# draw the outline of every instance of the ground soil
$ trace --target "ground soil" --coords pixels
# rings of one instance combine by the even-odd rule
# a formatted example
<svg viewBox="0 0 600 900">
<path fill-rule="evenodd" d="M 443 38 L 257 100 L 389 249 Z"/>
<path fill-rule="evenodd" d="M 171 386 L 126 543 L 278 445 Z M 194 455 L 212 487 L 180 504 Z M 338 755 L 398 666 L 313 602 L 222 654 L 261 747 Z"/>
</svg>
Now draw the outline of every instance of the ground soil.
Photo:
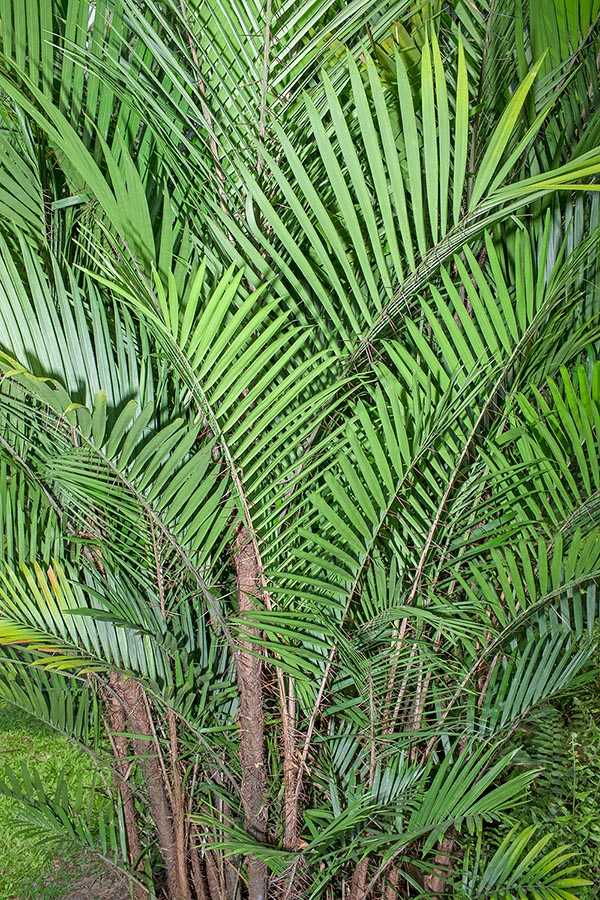
<svg viewBox="0 0 600 900">
<path fill-rule="evenodd" d="M 61 900 L 130 900 L 130 891 L 127 878 L 119 873 L 114 867 L 85 857 L 66 861 L 60 858 L 54 860 L 45 885 L 40 887 L 40 896 L 55 896 Z"/>
<path fill-rule="evenodd" d="M 95 873 L 82 876 L 74 889 L 65 894 L 63 900 L 129 900 L 130 892 L 126 879 L 111 872 L 100 873 Z"/>
</svg>

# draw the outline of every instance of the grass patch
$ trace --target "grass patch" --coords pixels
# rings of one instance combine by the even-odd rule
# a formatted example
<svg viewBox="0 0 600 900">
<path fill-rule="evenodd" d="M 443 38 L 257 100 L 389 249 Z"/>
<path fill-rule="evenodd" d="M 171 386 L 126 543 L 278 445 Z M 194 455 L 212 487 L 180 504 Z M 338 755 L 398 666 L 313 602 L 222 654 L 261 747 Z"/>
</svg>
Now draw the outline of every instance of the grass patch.
<svg viewBox="0 0 600 900">
<path fill-rule="evenodd" d="M 57 851 L 56 842 L 48 843 L 41 834 L 38 841 L 22 834 L 16 826 L 18 807 L 13 800 L 0 795 L 0 900 L 59 900 L 76 885 L 81 873 L 81 854 L 78 848 L 70 847 Z M 62 770 L 70 785 L 89 779 L 91 774 L 91 762 L 77 747 L 27 714 L 0 700 L 0 760 L 18 774 L 22 764 L 38 771 L 44 784 L 51 791 L 59 774 Z M 54 862 L 60 854 L 60 863 Z"/>
</svg>

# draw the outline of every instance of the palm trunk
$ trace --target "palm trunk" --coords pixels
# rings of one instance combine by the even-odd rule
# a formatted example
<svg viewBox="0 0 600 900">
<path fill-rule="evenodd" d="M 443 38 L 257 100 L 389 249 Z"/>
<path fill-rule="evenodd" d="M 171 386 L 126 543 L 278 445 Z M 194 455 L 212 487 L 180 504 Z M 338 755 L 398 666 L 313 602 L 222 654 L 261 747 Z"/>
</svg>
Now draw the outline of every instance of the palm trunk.
<svg viewBox="0 0 600 900">
<path fill-rule="evenodd" d="M 159 846 L 165 867 L 166 885 L 169 900 L 192 900 L 185 864 L 182 866 L 181 853 L 178 847 L 171 806 L 164 779 L 159 757 L 152 749 L 155 745 L 154 734 L 141 686 L 136 681 L 119 679 L 119 692 L 122 697 L 130 730 L 139 737 L 133 737 L 134 749 L 144 774 L 152 817 L 158 832 Z"/>
<path fill-rule="evenodd" d="M 129 782 L 130 754 L 128 739 L 123 735 L 127 730 L 125 709 L 121 697 L 121 678 L 114 672 L 109 675 L 109 689 L 104 685 L 100 688 L 110 729 L 110 739 L 113 751 L 117 776 L 117 786 L 121 799 L 125 824 L 127 847 L 129 863 L 133 866 L 141 867 L 140 859 L 142 851 L 135 809 L 133 792 Z"/>
<path fill-rule="evenodd" d="M 298 851 L 300 843 L 299 821 L 299 799 L 297 791 L 298 768 L 296 736 L 295 732 L 296 716 L 294 689 L 290 678 L 287 696 L 285 690 L 280 690 L 280 696 L 283 695 L 285 701 L 282 716 L 283 781 L 284 787 L 283 805 L 284 823 L 283 848 L 287 851 Z M 278 882 L 278 897 L 282 900 L 299 900 L 300 893 L 299 880 L 297 876 L 301 861 L 298 859 Z"/>
<path fill-rule="evenodd" d="M 172 710 L 167 710 L 167 716 L 171 753 L 171 771 L 170 776 L 171 792 L 171 808 L 175 841 L 177 874 L 178 884 L 183 885 L 188 885 L 188 869 L 187 862 L 188 852 L 186 829 L 186 818 L 184 806 L 184 793 L 178 759 L 179 750 L 176 718 Z"/>
<path fill-rule="evenodd" d="M 395 900 L 399 896 L 398 889 L 400 878 L 398 868 L 397 870 L 394 866 L 389 873 L 384 895 L 385 900 Z"/>
<path fill-rule="evenodd" d="M 365 894 L 367 874 L 368 874 L 369 859 L 366 857 L 358 863 L 354 870 L 352 877 L 349 894 L 348 895 L 348 900 L 363 900 Z"/>
<path fill-rule="evenodd" d="M 299 828 L 298 821 L 299 813 L 296 786 L 298 771 L 297 751 L 295 731 L 296 721 L 296 704 L 292 679 L 289 678 L 287 696 L 285 690 L 280 691 L 285 701 L 285 707 L 282 712 L 283 764 L 284 786 L 284 849 L 293 851 L 297 849 L 299 837 Z"/>
<path fill-rule="evenodd" d="M 191 876 L 194 887 L 195 894 L 198 900 L 211 900 L 208 886 L 205 875 L 205 868 L 200 859 L 194 847 L 191 847 L 191 854 L 190 864 L 191 872 Z"/>
<path fill-rule="evenodd" d="M 445 893 L 447 884 L 452 871 L 453 863 L 453 853 L 456 847 L 453 837 L 454 833 L 453 829 L 451 829 L 440 842 L 438 848 L 435 859 L 434 870 L 425 877 L 425 887 L 429 894 L 432 900 L 441 900 Z"/>
<path fill-rule="evenodd" d="M 205 859 L 207 881 L 209 886 L 211 900 L 228 900 L 228 895 L 227 890 L 224 884 L 225 879 L 219 868 L 218 862 L 215 860 L 213 851 L 207 851 Z"/>
<path fill-rule="evenodd" d="M 258 635 L 258 630 L 249 626 L 246 630 L 247 639 L 241 641 L 236 657 L 238 686 L 240 693 L 239 725 L 240 729 L 240 750 L 242 773 L 241 796 L 247 834 L 257 841 L 265 843 L 267 831 L 266 785 L 264 742 L 265 736 L 263 697 L 262 664 L 257 647 L 252 641 L 252 637 Z M 241 525 L 237 533 L 235 543 L 235 561 L 239 607 L 241 614 L 254 609 L 255 599 L 260 593 L 260 583 L 258 565 L 247 528 Z M 267 900 L 267 868 L 257 857 L 248 856 L 248 900 Z"/>
</svg>

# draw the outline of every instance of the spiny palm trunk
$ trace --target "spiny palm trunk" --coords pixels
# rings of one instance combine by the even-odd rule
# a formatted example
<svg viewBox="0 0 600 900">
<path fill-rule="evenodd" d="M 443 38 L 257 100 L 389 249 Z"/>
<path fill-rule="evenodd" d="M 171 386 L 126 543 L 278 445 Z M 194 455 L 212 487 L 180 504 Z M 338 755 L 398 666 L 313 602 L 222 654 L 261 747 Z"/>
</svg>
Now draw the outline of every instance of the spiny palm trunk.
<svg viewBox="0 0 600 900">
<path fill-rule="evenodd" d="M 252 642 L 252 637 L 258 634 L 258 630 L 249 626 L 246 630 L 246 639 L 241 641 L 237 654 L 237 678 L 240 695 L 239 725 L 240 729 L 240 749 L 242 772 L 241 796 L 247 833 L 257 841 L 265 842 L 267 831 L 265 752 L 264 744 L 265 734 L 263 698 L 262 665 L 257 646 Z M 241 526 L 237 533 L 235 543 L 235 561 L 239 608 L 240 614 L 252 610 L 255 605 L 255 599 L 260 593 L 259 571 L 255 553 L 246 526 Z M 248 900 L 266 900 L 268 883 L 266 865 L 251 855 L 248 860 Z"/>
</svg>

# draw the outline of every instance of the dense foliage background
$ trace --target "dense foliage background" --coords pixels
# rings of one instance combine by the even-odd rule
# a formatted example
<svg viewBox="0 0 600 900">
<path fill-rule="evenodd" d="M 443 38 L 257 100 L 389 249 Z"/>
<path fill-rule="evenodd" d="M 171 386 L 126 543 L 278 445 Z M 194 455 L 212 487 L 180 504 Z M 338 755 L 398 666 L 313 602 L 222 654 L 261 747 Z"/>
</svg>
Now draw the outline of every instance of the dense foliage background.
<svg viewBox="0 0 600 900">
<path fill-rule="evenodd" d="M 588 823 L 574 813 L 589 800 L 590 765 L 563 742 L 570 721 L 579 716 L 581 735 L 597 728 L 595 677 L 600 557 L 600 391 L 598 274 L 600 138 L 597 0 L 429 0 L 308 0 L 0 0 L 0 133 L 0 559 L 1 694 L 85 746 L 100 766 L 96 791 L 47 791 L 33 775 L 5 778 L 4 791 L 21 799 L 38 833 L 81 842 L 130 871 L 135 895 L 187 900 L 437 897 L 567 900 L 588 890 L 576 871 Z M 575 856 L 557 843 L 568 832 Z M 564 761 L 580 759 L 581 779 Z"/>
</svg>

